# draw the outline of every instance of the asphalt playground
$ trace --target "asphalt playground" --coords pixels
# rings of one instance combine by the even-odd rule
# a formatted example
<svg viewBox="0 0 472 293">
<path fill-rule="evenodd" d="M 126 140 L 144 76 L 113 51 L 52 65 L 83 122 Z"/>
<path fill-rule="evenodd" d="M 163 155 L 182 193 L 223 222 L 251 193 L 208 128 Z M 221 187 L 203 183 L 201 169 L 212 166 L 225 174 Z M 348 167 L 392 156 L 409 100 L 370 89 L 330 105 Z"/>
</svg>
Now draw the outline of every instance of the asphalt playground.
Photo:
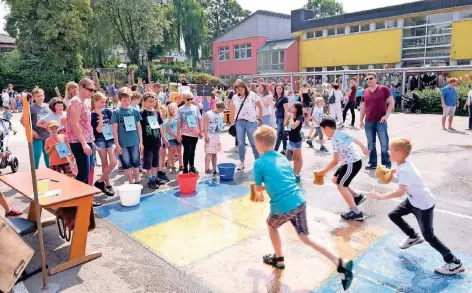
<svg viewBox="0 0 472 293">
<path fill-rule="evenodd" d="M 118 197 L 99 196 L 95 198 L 104 205 L 96 210 L 97 228 L 89 234 L 87 251 L 102 251 L 103 257 L 50 277 L 49 281 L 60 285 L 61 292 L 151 292 L 155 293 L 174 292 L 343 292 L 333 264 L 319 254 L 304 246 L 298 241 L 293 227 L 286 225 L 281 230 L 287 268 L 283 271 L 274 270 L 262 264 L 261 255 L 273 252 L 265 226 L 268 209 L 268 203 L 255 204 L 249 201 L 249 184 L 252 180 L 252 167 L 237 173 L 234 181 L 222 181 L 217 178 L 202 176 L 195 194 L 185 196 L 180 194 L 175 179 L 155 192 L 144 187 L 140 206 L 129 208 L 122 207 Z M 304 163 L 301 186 L 307 200 L 309 227 L 312 235 L 327 242 L 342 256 L 354 259 L 355 280 L 349 292 L 431 292 L 472 292 L 472 195 L 472 132 L 465 132 L 467 117 L 456 117 L 454 124 L 457 131 L 442 131 L 439 115 L 393 114 L 388 123 L 390 138 L 405 137 L 413 140 L 413 152 L 409 158 L 422 173 L 426 182 L 436 197 L 435 230 L 437 236 L 461 258 L 466 268 L 466 273 L 458 276 L 439 276 L 432 270 L 442 262 L 442 257 L 426 243 L 404 250 L 397 248 L 404 236 L 388 219 L 387 214 L 399 200 L 377 201 L 369 198 L 361 207 L 367 219 L 363 222 L 348 223 L 340 219 L 340 214 L 348 208 L 329 179 L 323 187 L 311 184 L 313 171 L 328 163 L 332 153 L 323 153 L 303 146 Z M 59 238 L 56 225 L 44 228 L 48 266 L 52 266 L 66 259 L 69 244 Z M 14 114 L 13 123 L 19 133 L 10 139 L 10 147 L 20 161 L 20 171 L 29 169 L 27 146 L 24 132 L 19 124 L 19 114 Z M 384 192 L 395 188 L 395 182 L 383 186 L 375 177 L 374 173 L 362 170 L 352 183 L 352 187 L 363 192 L 375 191 Z M 238 154 L 233 152 L 234 139 L 224 132 L 222 140 L 223 150 L 219 157 L 219 162 L 238 162 Z M 11 205 L 27 212 L 28 201 L 5 186 L 0 186 Z M 15 286 L 13 292 L 35 292 L 42 285 L 39 274 Z M 346 132 L 366 143 L 365 132 L 357 127 L 345 127 Z M 197 144 L 196 166 L 203 173 L 203 141 Z M 113 172 L 114 187 L 124 183 L 123 173 Z M 36 254 L 26 270 L 39 267 L 39 253 Z M 30 235 L 25 238 L 38 252 L 37 237 Z M 247 147 L 247 167 L 251 167 L 254 160 L 250 147 Z M 417 229 L 413 216 L 406 218 Z M 97 167 L 94 175 L 99 176 L 101 167 Z M 331 150 L 329 140 L 326 147 Z M 46 212 L 43 217 L 51 217 Z"/>
</svg>

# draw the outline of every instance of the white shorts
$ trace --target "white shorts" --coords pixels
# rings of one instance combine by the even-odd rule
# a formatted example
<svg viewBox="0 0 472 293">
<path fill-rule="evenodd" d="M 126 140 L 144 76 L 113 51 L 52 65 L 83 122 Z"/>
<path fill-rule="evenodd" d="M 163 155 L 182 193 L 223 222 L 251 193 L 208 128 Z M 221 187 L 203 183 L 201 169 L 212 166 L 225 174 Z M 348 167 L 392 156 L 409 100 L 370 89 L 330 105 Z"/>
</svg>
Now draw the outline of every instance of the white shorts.
<svg viewBox="0 0 472 293">
<path fill-rule="evenodd" d="M 443 117 L 449 116 L 452 117 L 454 116 L 456 108 L 456 106 L 445 106 L 443 109 Z"/>
</svg>

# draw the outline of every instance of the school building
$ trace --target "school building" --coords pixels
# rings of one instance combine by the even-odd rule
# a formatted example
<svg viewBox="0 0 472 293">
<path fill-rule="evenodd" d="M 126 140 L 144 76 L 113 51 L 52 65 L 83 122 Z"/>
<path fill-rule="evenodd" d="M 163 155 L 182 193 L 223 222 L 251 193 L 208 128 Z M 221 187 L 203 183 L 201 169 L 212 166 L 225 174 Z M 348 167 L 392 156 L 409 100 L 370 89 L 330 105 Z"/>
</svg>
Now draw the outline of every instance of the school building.
<svg viewBox="0 0 472 293">
<path fill-rule="evenodd" d="M 291 12 L 291 32 L 300 39 L 299 52 L 299 72 L 314 72 L 315 79 L 319 82 L 332 81 L 336 76 L 316 75 L 316 72 L 327 71 L 424 67 L 466 65 L 472 65 L 472 0 L 425 0 L 404 4 L 323 18 L 314 18 L 313 11 L 306 9 L 299 9 Z"/>
</svg>

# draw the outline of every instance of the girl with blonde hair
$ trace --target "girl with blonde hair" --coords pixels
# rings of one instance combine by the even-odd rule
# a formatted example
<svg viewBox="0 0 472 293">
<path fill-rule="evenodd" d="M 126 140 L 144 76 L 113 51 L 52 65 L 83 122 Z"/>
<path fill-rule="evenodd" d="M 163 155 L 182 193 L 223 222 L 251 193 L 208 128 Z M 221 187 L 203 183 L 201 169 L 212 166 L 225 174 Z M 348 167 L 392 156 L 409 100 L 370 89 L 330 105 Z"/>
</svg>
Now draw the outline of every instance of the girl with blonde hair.
<svg viewBox="0 0 472 293">
<path fill-rule="evenodd" d="M 78 90 L 79 88 L 78 84 L 72 81 L 69 81 L 66 85 L 65 92 L 65 96 L 63 100 L 64 105 L 67 107 L 70 105 L 70 101 L 72 98 L 78 94 Z"/>
<path fill-rule="evenodd" d="M 178 112 L 178 108 L 176 103 L 172 103 L 167 106 L 168 114 L 164 123 L 166 137 L 170 145 L 168 153 L 168 167 L 171 168 L 171 173 L 176 175 L 179 171 L 183 171 L 182 152 L 182 145 L 177 139 L 177 130 Z M 177 170 L 174 166 L 175 155 L 179 162 L 179 169 Z"/>
</svg>

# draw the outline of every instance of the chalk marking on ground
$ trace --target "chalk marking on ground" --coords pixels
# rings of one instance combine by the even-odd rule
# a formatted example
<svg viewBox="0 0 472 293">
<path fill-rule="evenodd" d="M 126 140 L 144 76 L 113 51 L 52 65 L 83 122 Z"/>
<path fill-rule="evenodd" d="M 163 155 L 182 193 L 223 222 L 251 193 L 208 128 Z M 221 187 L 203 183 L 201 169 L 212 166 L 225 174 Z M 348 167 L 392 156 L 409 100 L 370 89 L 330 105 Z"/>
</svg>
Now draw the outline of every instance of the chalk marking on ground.
<svg viewBox="0 0 472 293">
<path fill-rule="evenodd" d="M 431 122 L 427 122 L 413 126 L 405 128 L 395 130 L 390 132 L 390 133 L 394 133 L 407 130 L 419 127 L 425 125 L 433 123 Z"/>
<path fill-rule="evenodd" d="M 460 156 L 455 155 L 451 154 L 447 154 L 448 157 L 451 157 L 463 159 L 471 159 L 470 157 Z M 416 153 L 428 154 L 431 155 L 431 153 L 419 150 L 418 151 L 414 151 L 412 154 L 414 155 Z"/>
<path fill-rule="evenodd" d="M 21 282 L 17 284 L 12 288 L 13 292 L 14 293 L 29 293 L 28 289 L 26 287 L 23 282 Z"/>
</svg>

